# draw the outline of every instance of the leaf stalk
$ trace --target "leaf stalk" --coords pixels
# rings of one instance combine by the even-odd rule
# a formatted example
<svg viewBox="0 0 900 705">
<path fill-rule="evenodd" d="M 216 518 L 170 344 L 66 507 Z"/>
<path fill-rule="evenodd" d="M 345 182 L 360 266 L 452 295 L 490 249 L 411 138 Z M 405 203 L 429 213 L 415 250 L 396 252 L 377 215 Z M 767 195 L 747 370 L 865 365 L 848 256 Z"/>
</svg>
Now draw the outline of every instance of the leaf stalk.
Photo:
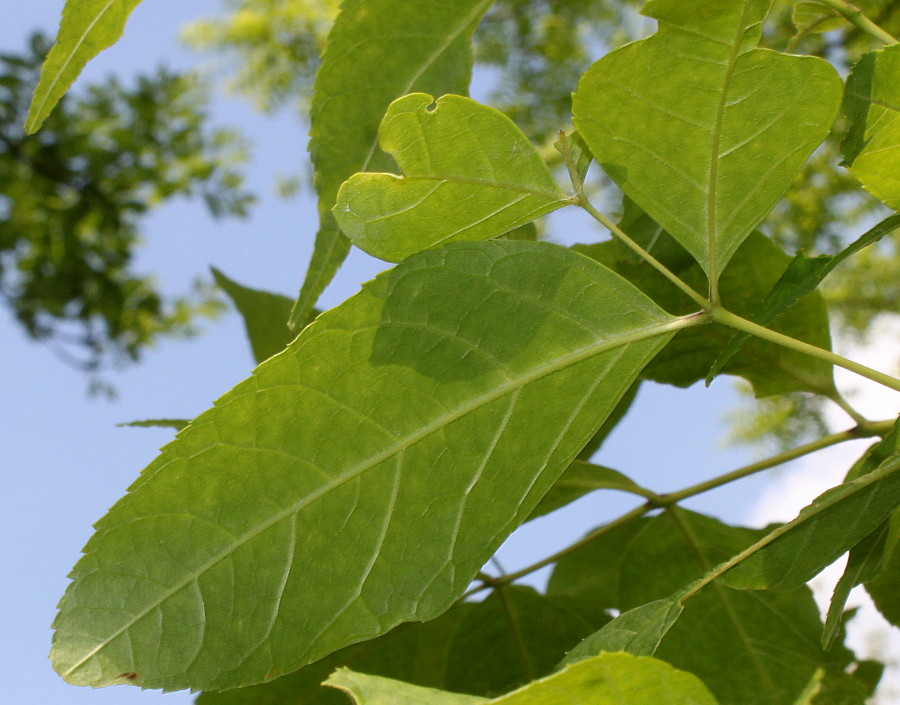
<svg viewBox="0 0 900 705">
<path fill-rule="evenodd" d="M 893 36 L 867 17 L 862 10 L 849 2 L 845 0 L 818 0 L 822 4 L 827 6 L 842 16 L 861 31 L 871 36 L 888 45 L 898 43 L 898 39 Z"/>
</svg>

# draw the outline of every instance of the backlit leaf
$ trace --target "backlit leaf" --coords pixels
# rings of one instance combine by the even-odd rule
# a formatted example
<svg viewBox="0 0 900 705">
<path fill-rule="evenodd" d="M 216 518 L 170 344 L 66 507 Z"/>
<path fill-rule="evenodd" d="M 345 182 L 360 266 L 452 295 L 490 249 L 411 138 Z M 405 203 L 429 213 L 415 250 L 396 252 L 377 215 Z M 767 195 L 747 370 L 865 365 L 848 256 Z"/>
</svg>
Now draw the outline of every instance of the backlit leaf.
<svg viewBox="0 0 900 705">
<path fill-rule="evenodd" d="M 819 58 L 794 56 L 756 48 L 771 0 L 711 0 L 701 3 L 687 3 L 682 0 L 650 0 L 643 12 L 659 21 L 659 31 L 652 37 L 626 46 L 603 57 L 584 75 L 573 98 L 574 123 L 605 172 L 695 257 L 709 277 L 716 280 L 742 242 L 774 207 L 803 163 L 828 134 L 841 101 L 841 81 L 832 66 Z"/>
<path fill-rule="evenodd" d="M 611 490 L 629 493 L 646 498 L 647 492 L 631 479 L 616 470 L 578 460 L 575 460 L 543 498 L 532 514 L 530 519 L 545 515 L 562 507 L 591 492 L 602 490 Z"/>
<path fill-rule="evenodd" d="M 340 185 L 357 172 L 391 170 L 393 161 L 378 149 L 378 128 L 391 101 L 417 90 L 434 94 L 467 94 L 472 66 L 471 36 L 493 0 L 455 0 L 451 2 L 410 3 L 405 0 L 346 0 L 331 30 L 321 66 L 316 75 L 311 108 L 310 151 L 315 171 L 315 184 L 319 199 L 320 224 L 310 265 L 290 322 L 295 331 L 307 322 L 313 307 L 349 252 L 350 242 L 340 231 L 331 213 Z"/>
<path fill-rule="evenodd" d="M 900 80 L 900 45 L 893 45 L 864 55 L 854 68 L 847 83 L 844 111 L 851 122 L 851 127 L 842 145 L 844 163 L 868 191 L 895 210 L 900 210 Z"/>
<path fill-rule="evenodd" d="M 113 45 L 122 35 L 128 17 L 141 0 L 66 0 L 55 45 L 48 55 L 42 67 L 40 80 L 34 94 L 25 127 L 26 132 L 31 134 L 37 131 L 50 113 L 90 60 L 105 49 Z"/>
<path fill-rule="evenodd" d="M 508 117 L 498 111 L 461 96 L 446 95 L 435 102 L 431 95 L 416 93 L 399 99 L 390 105 L 379 132 L 381 148 L 395 159 L 404 176 L 381 173 L 357 173 L 341 187 L 333 213 L 342 231 L 360 248 L 378 258 L 396 262 L 419 250 L 453 240 L 483 240 L 496 237 L 572 202 L 559 188 L 536 149 Z"/>
<path fill-rule="evenodd" d="M 685 322 L 671 317 L 609 270 L 564 248 L 548 244 L 499 240 L 485 243 L 456 243 L 415 255 L 309 326 L 285 351 L 270 359 L 180 434 L 99 523 L 60 606 L 52 655 L 55 667 L 69 682 L 99 686 L 128 681 L 152 688 L 223 689 L 262 682 L 293 671 L 350 644 L 382 635 L 401 622 L 433 619 L 451 606 L 510 532 L 521 524 L 629 389 L 644 366 Z"/>
</svg>

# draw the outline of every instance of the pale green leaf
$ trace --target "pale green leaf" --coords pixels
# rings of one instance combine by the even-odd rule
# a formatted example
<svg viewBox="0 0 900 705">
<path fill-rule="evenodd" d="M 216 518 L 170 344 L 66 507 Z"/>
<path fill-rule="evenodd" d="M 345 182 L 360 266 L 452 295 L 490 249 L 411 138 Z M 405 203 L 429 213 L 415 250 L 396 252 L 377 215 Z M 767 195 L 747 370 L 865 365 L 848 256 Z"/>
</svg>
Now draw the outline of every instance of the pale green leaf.
<svg viewBox="0 0 900 705">
<path fill-rule="evenodd" d="M 212 267 L 212 272 L 216 282 L 228 295 L 243 318 L 255 361 L 260 363 L 275 354 L 282 351 L 293 337 L 288 327 L 288 320 L 293 302 L 287 297 L 264 291 L 247 288 L 230 279 L 217 269 Z"/>
<path fill-rule="evenodd" d="M 854 68 L 847 84 L 844 106 L 844 111 L 851 123 L 850 129 L 842 145 L 844 163 L 868 191 L 895 210 L 900 210 L 900 45 L 893 45 L 864 55 Z"/>
<path fill-rule="evenodd" d="M 879 448 L 889 448 L 891 452 L 874 467 L 866 467 L 857 478 L 825 492 L 804 508 L 792 522 L 773 533 L 774 539 L 725 574 L 722 579 L 731 586 L 749 589 L 785 589 L 804 584 L 871 533 L 883 522 L 889 518 L 900 502 L 900 450 L 896 445 L 899 432 L 896 426 L 889 436 L 870 451 L 869 455 L 877 457 Z"/>
<path fill-rule="evenodd" d="M 333 27 L 315 80 L 310 117 L 310 152 L 315 171 L 315 185 L 319 198 L 320 223 L 309 268 L 291 318 L 291 327 L 296 331 L 306 323 L 318 299 L 348 254 L 350 243 L 337 227 L 331 212 L 341 183 L 357 172 L 390 170 L 393 162 L 378 149 L 378 128 L 391 101 L 412 92 L 467 94 L 473 61 L 470 38 L 493 0 L 457 0 L 453 2 L 411 3 L 404 0 L 345 0 Z"/>
<path fill-rule="evenodd" d="M 171 443 L 100 523 L 74 572 L 56 622 L 53 664 L 69 682 L 98 686 L 121 682 L 124 673 L 145 687 L 219 689 L 257 683 L 297 669 L 347 645 L 383 634 L 401 622 L 434 619 L 455 601 L 510 532 L 523 521 L 619 402 L 647 363 L 687 321 L 672 318 L 613 272 L 564 248 L 548 244 L 499 240 L 485 243 L 455 243 L 415 255 L 312 324 L 283 353 L 268 360 Z"/>
<path fill-rule="evenodd" d="M 707 0 L 698 3 L 681 0 L 651 0 L 643 12 L 659 21 L 659 32 L 648 39 L 625 46 L 599 60 L 583 77 L 573 98 L 574 123 L 600 165 L 618 185 L 693 255 L 711 279 L 716 280 L 740 245 L 780 199 L 805 161 L 828 134 L 841 101 L 841 81 L 832 66 L 819 58 L 793 56 L 756 48 L 771 0 Z"/>
<path fill-rule="evenodd" d="M 33 97 L 25 126 L 26 133 L 31 134 L 37 131 L 88 62 L 105 49 L 113 45 L 122 35 L 128 17 L 141 0 L 66 0 L 56 41 L 42 67 L 40 80 Z"/>
<path fill-rule="evenodd" d="M 327 684 L 346 691 L 358 705 L 471 705 L 488 702 L 492 705 L 568 705 L 586 703 L 600 705 L 716 705 L 716 701 L 700 680 L 690 674 L 679 671 L 659 660 L 622 654 L 604 654 L 570 666 L 546 678 L 531 683 L 516 691 L 490 701 L 445 692 L 423 689 L 400 682 L 343 670 L 332 675 Z"/>
<path fill-rule="evenodd" d="M 801 37 L 809 34 L 830 32 L 847 26 L 846 20 L 832 8 L 820 2 L 813 0 L 803 0 L 794 3 L 792 9 L 792 21 L 797 31 L 797 37 Z"/>
<path fill-rule="evenodd" d="M 356 173 L 341 187 L 333 213 L 341 229 L 357 247 L 378 258 L 396 262 L 422 249 L 455 240 L 484 240 L 494 238 L 572 202 L 569 196 L 560 190 L 536 149 L 514 123 L 499 111 L 462 96 L 446 95 L 435 101 L 431 95 L 418 92 L 399 99 L 390 105 L 379 132 L 381 148 L 395 159 L 404 176 L 382 173 Z"/>
</svg>

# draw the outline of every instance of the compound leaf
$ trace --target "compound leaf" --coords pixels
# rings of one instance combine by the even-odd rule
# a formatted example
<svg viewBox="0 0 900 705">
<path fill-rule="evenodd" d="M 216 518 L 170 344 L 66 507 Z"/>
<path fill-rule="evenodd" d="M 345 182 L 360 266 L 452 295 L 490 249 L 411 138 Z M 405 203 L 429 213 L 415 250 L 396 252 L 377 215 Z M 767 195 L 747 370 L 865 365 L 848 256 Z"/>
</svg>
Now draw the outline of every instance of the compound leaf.
<svg viewBox="0 0 900 705">
<path fill-rule="evenodd" d="M 714 284 L 738 247 L 769 212 L 790 185 L 795 174 L 828 133 L 840 105 L 842 84 L 834 68 L 819 58 L 794 56 L 756 48 L 771 0 L 710 0 L 691 4 L 680 0 L 651 0 L 643 12 L 659 21 L 659 31 L 650 38 L 623 47 L 602 58 L 584 75 L 573 98 L 574 123 L 600 165 L 617 184 L 695 257 Z"/>
<path fill-rule="evenodd" d="M 342 231 L 361 249 L 378 258 L 396 262 L 419 250 L 453 240 L 482 240 L 494 238 L 572 202 L 559 188 L 538 152 L 514 123 L 499 111 L 462 96 L 445 95 L 435 102 L 431 95 L 415 93 L 396 100 L 389 108 L 379 131 L 380 147 L 395 159 L 404 176 L 381 173 L 357 173 L 341 187 L 333 213 Z"/>
<path fill-rule="evenodd" d="M 854 68 L 847 84 L 843 110 L 852 124 L 842 146 L 844 163 L 868 191 L 895 210 L 900 210 L 900 123 L 900 82 L 896 79 L 900 73 L 900 45 L 893 45 L 864 55 Z"/>
<path fill-rule="evenodd" d="M 341 183 L 357 172 L 390 170 L 392 160 L 378 150 L 378 128 L 391 101 L 411 92 L 426 91 L 436 95 L 468 93 L 472 63 L 471 36 L 493 0 L 458 0 L 442 3 L 410 3 L 405 0 L 346 0 L 331 30 L 321 66 L 316 74 L 310 116 L 310 152 L 315 171 L 314 181 L 319 198 L 320 223 L 310 264 L 290 321 L 295 331 L 305 324 L 316 302 L 348 254 L 350 242 L 338 229 L 331 212 Z"/>
<path fill-rule="evenodd" d="M 671 317 L 611 271 L 564 248 L 548 244 L 499 240 L 485 243 L 457 243 L 416 254 L 310 325 L 284 352 L 270 359 L 180 434 L 99 523 L 59 608 L 52 657 L 55 667 L 69 682 L 99 686 L 132 681 L 151 688 L 223 689 L 262 682 L 293 671 L 350 644 L 382 635 L 401 622 L 432 619 L 450 607 L 509 533 L 523 521 L 608 416 L 645 366 L 685 322 Z"/>
<path fill-rule="evenodd" d="M 128 17 L 141 0 L 66 0 L 56 41 L 43 65 L 39 82 L 34 94 L 24 128 L 29 135 L 36 132 L 88 62 L 105 49 L 113 45 L 122 35 Z"/>
<path fill-rule="evenodd" d="M 358 705 L 475 705 L 480 702 L 495 705 L 570 705 L 574 703 L 590 703 L 594 705 L 656 705 L 662 701 L 670 705 L 716 705 L 716 701 L 700 680 L 690 674 L 674 669 L 670 665 L 655 659 L 617 653 L 602 655 L 571 665 L 549 677 L 533 682 L 511 693 L 489 701 L 443 692 L 425 689 L 399 682 L 342 670 L 333 675 L 326 684 L 346 691 Z"/>
</svg>

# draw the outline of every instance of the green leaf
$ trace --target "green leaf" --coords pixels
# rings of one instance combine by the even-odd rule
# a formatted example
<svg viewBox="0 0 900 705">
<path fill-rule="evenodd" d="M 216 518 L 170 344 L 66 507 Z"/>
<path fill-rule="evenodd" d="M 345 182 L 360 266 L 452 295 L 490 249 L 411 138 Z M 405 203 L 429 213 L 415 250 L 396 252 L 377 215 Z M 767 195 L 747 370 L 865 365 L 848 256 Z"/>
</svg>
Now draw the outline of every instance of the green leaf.
<svg viewBox="0 0 900 705">
<path fill-rule="evenodd" d="M 869 230 L 839 253 L 833 256 L 823 255 L 810 258 L 800 251 L 793 258 L 753 315 L 744 317 L 762 326 L 767 326 L 786 310 L 814 292 L 820 283 L 842 262 L 857 252 L 877 242 L 900 227 L 900 213 L 887 218 Z M 727 347 L 718 358 L 708 374 L 706 379 L 707 387 L 737 352 L 749 337 L 746 333 L 738 332 L 730 341 Z"/>
<path fill-rule="evenodd" d="M 606 55 L 584 75 L 573 98 L 574 124 L 607 174 L 694 256 L 714 283 L 740 245 L 780 199 L 803 164 L 828 133 L 840 104 L 842 88 L 838 75 L 827 62 L 817 58 L 793 56 L 756 48 L 771 0 L 711 0 L 687 3 L 682 0 L 651 0 L 643 13 L 660 21 L 657 34 Z"/>
<path fill-rule="evenodd" d="M 888 523 L 884 522 L 872 533 L 861 541 L 850 551 L 847 564 L 841 577 L 835 586 L 828 610 L 822 636 L 822 646 L 827 650 L 832 646 L 839 634 L 843 619 L 845 606 L 851 590 L 857 585 L 875 578 L 880 571 L 888 532 Z"/>
<path fill-rule="evenodd" d="M 29 134 L 35 133 L 90 60 L 117 41 L 122 35 L 128 17 L 141 0 L 66 0 L 55 45 L 48 55 L 42 67 L 40 80 L 33 97 L 24 130 Z"/>
<path fill-rule="evenodd" d="M 880 462 L 867 463 L 855 479 L 827 491 L 802 510 L 796 519 L 772 533 L 775 538 L 725 574 L 722 580 L 731 586 L 748 589 L 786 589 L 804 584 L 871 533 L 892 514 L 900 502 L 900 452 L 896 445 L 900 431 L 896 425 L 892 433 L 867 453 L 867 458 L 878 458 Z M 886 447 L 891 451 L 882 459 L 878 457 Z"/>
<path fill-rule="evenodd" d="M 900 82 L 896 79 L 900 73 L 900 45 L 893 45 L 864 55 L 854 68 L 848 80 L 843 109 L 851 124 L 848 134 L 842 144 L 844 163 L 868 191 L 895 210 L 900 210 L 900 122 Z"/>
<path fill-rule="evenodd" d="M 291 327 L 296 331 L 306 323 L 315 304 L 349 252 L 350 242 L 340 231 L 331 213 L 340 185 L 357 172 L 390 170 L 393 162 L 378 150 L 378 128 L 391 101 L 412 92 L 467 94 L 472 66 L 471 36 L 493 0 L 459 0 L 443 3 L 410 3 L 403 0 L 345 0 L 333 27 L 315 80 L 310 118 L 310 152 L 314 167 L 320 222 L 311 262 L 291 319 Z"/>
<path fill-rule="evenodd" d="M 530 587 L 506 586 L 480 603 L 458 603 L 438 618 L 423 624 L 405 624 L 374 640 L 349 647 L 299 671 L 266 684 L 216 693 L 204 693 L 198 700 L 198 705 L 288 705 L 296 703 L 307 705 L 344 705 L 344 697 L 319 685 L 336 668 L 345 666 L 357 671 L 405 681 L 417 685 L 478 695 L 496 695 L 551 672 L 563 653 L 600 624 L 595 617 L 587 617 L 569 597 L 540 595 Z"/>
<path fill-rule="evenodd" d="M 592 492 L 600 490 L 612 490 L 624 492 L 643 497 L 648 497 L 648 491 L 623 474 L 613 469 L 588 463 L 576 459 L 542 499 L 529 518 L 533 519 L 550 513 Z"/>
<path fill-rule="evenodd" d="M 228 295 L 243 318 L 255 361 L 260 363 L 284 349 L 293 337 L 288 327 L 288 320 L 293 303 L 289 298 L 280 295 L 245 287 L 230 279 L 215 268 L 211 268 L 215 281 Z"/>
<path fill-rule="evenodd" d="M 881 574 L 865 582 L 865 589 L 882 615 L 893 625 L 900 627 L 900 511 L 896 511 L 889 523 L 889 528 L 882 560 Z"/>
<path fill-rule="evenodd" d="M 136 427 L 151 428 L 155 427 L 164 428 L 172 428 L 180 431 L 191 423 L 189 419 L 150 419 L 116 424 L 120 427 Z"/>
<path fill-rule="evenodd" d="M 575 168 L 575 173 L 579 182 L 583 183 L 587 176 L 590 166 L 594 159 L 587 144 L 578 132 L 574 131 L 567 135 L 561 130 L 559 139 L 554 144 L 554 148 L 566 159 L 567 152 L 574 164 Z"/>
<path fill-rule="evenodd" d="M 490 701 L 416 687 L 404 683 L 342 670 L 332 675 L 326 684 L 346 691 L 358 705 L 472 705 L 489 702 L 493 705 L 571 705 L 575 703 L 590 703 L 596 705 L 716 705 L 715 699 L 698 679 L 655 659 L 635 657 L 627 654 L 605 654 L 575 664 L 547 678 L 533 682 L 516 691 Z"/>
<path fill-rule="evenodd" d="M 742 377 L 751 383 L 757 398 L 797 391 L 810 391 L 827 394 L 833 389 L 833 370 L 829 364 L 756 338 L 750 340 L 725 364 L 724 373 Z M 743 317 L 753 314 L 789 264 L 790 258 L 760 232 L 753 232 L 741 246 L 720 279 L 720 292 L 723 306 Z M 685 388 L 705 378 L 712 366 L 736 335 L 732 329 L 713 324 L 681 332 L 644 372 L 643 378 Z M 687 314 L 697 310 L 697 305 L 644 262 L 635 262 L 613 241 L 594 245 L 576 245 L 573 249 L 601 262 L 623 276 L 672 313 Z M 821 294 L 813 291 L 776 319 L 771 329 L 826 349 L 831 347 L 827 308 Z M 683 250 L 652 221 L 625 212 L 632 224 L 628 234 L 636 233 L 638 241 L 646 241 L 662 254 L 664 262 L 685 281 L 698 290 L 706 288 L 705 276 L 698 265 L 689 261 Z"/>
<path fill-rule="evenodd" d="M 56 622 L 53 664 L 69 682 L 98 686 L 121 682 L 125 673 L 145 687 L 219 689 L 257 683 L 297 669 L 347 645 L 383 634 L 401 622 L 434 619 L 455 601 L 509 533 L 523 521 L 615 407 L 645 365 L 686 321 L 672 318 L 609 270 L 558 245 L 497 240 L 485 243 L 457 243 L 415 255 L 312 324 L 281 354 L 269 359 L 172 442 L 101 521 L 74 571 Z"/>
<path fill-rule="evenodd" d="M 462 96 L 446 95 L 435 101 L 431 95 L 416 92 L 391 103 L 379 130 L 380 147 L 394 158 L 404 175 L 360 172 L 342 185 L 333 213 L 341 230 L 361 249 L 380 259 L 396 262 L 420 250 L 450 241 L 492 239 L 572 202 L 569 196 L 559 189 L 539 153 L 514 123 L 499 111 Z"/>
<path fill-rule="evenodd" d="M 846 26 L 846 20 L 832 8 L 814 0 L 805 0 L 793 3 L 792 12 L 792 21 L 797 30 L 797 36 L 801 37 L 809 34 L 830 32 Z"/>
</svg>

